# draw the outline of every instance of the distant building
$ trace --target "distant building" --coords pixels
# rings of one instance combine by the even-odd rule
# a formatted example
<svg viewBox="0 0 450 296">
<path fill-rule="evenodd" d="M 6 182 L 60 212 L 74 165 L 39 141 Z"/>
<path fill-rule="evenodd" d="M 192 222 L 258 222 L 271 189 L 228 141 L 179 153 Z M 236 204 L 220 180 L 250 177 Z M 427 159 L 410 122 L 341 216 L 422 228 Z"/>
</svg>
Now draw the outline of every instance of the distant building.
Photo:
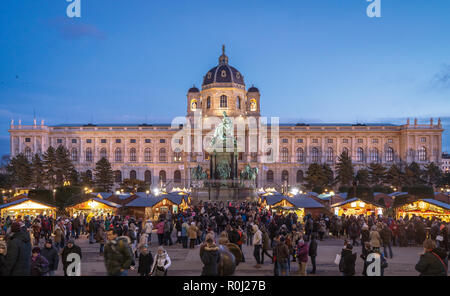
<svg viewBox="0 0 450 296">
<path fill-rule="evenodd" d="M 450 172 L 450 154 L 446 153 L 443 153 L 441 159 L 441 164 L 440 166 L 442 171 L 445 172 Z"/>
</svg>

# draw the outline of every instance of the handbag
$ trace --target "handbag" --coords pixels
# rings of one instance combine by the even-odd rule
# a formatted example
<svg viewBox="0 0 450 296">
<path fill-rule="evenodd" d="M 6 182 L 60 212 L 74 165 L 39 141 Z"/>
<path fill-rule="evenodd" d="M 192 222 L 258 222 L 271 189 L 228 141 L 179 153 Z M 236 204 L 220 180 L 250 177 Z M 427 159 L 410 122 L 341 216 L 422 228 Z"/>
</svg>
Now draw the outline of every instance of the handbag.
<svg viewBox="0 0 450 296">
<path fill-rule="evenodd" d="M 335 257 L 334 263 L 337 265 L 339 265 L 341 260 L 341 255 L 340 254 L 336 254 L 336 259 Z"/>
<path fill-rule="evenodd" d="M 437 237 L 436 235 L 436 240 L 442 242 L 444 240 L 442 235 L 438 235 Z"/>
</svg>

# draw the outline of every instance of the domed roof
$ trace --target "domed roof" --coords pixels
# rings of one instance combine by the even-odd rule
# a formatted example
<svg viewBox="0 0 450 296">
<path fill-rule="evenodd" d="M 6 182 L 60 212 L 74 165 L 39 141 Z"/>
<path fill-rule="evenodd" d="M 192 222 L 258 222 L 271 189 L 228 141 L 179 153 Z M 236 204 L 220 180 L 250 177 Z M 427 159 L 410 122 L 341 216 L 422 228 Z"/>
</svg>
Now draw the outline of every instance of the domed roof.
<svg viewBox="0 0 450 296">
<path fill-rule="evenodd" d="M 249 92 L 259 92 L 259 89 L 255 87 L 252 85 L 253 86 L 249 88 L 248 91 Z"/>
<path fill-rule="evenodd" d="M 198 93 L 199 91 L 199 89 L 194 85 L 193 87 L 188 90 L 188 93 Z"/>
<path fill-rule="evenodd" d="M 232 83 L 241 85 L 245 87 L 244 79 L 242 74 L 235 68 L 228 64 L 228 58 L 225 54 L 225 49 L 223 45 L 223 52 L 219 59 L 219 65 L 215 67 L 208 71 L 204 77 L 204 80 L 202 86 L 204 87 L 210 84 L 217 83 Z"/>
</svg>

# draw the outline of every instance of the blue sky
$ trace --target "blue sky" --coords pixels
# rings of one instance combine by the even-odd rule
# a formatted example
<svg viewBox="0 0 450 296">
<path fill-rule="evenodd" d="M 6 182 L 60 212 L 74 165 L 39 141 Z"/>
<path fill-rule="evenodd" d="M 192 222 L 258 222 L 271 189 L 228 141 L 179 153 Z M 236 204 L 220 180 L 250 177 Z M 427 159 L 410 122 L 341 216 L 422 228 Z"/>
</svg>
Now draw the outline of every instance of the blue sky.
<svg viewBox="0 0 450 296">
<path fill-rule="evenodd" d="M 23 124 L 32 123 L 34 109 L 39 121 L 43 118 L 49 124 L 72 123 L 153 123 L 170 122 L 173 117 L 185 115 L 187 90 L 194 84 L 199 87 L 206 72 L 217 64 L 222 44 L 226 44 L 230 64 L 240 70 L 248 87 L 254 84 L 261 90 L 261 107 L 263 116 L 279 116 L 281 122 L 381 122 L 404 123 L 407 117 L 418 117 L 420 122 L 429 122 L 429 117 L 441 117 L 446 128 L 450 129 L 450 19 L 450 1 L 434 0 L 381 0 L 381 19 L 366 17 L 366 0 L 297 0 L 293 1 L 237 0 L 221 1 L 211 0 L 169 1 L 81 0 L 82 18 L 70 20 L 65 14 L 68 3 L 64 0 L 39 1 L 29 0 L 3 0 L 0 17 L 0 154 L 9 153 L 8 125 L 11 119 L 22 119 Z M 450 152 L 450 136 L 446 130 L 442 149 Z"/>
</svg>

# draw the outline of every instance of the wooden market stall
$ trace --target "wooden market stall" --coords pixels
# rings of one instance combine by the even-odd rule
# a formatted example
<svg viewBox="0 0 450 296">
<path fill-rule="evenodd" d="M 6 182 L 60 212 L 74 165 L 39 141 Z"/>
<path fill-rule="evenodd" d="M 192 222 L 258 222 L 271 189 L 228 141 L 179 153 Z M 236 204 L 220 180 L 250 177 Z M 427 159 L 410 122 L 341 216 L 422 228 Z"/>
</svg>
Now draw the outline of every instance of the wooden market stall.
<svg viewBox="0 0 450 296">
<path fill-rule="evenodd" d="M 335 215 L 340 216 L 344 214 L 347 216 L 353 215 L 356 216 L 362 215 L 369 216 L 373 214 L 378 215 L 383 215 L 384 206 L 381 205 L 374 202 L 367 202 L 355 197 L 332 205 L 331 208 Z"/>
<path fill-rule="evenodd" d="M 299 194 L 295 196 L 288 196 L 278 193 L 273 193 L 271 194 L 264 194 L 259 197 L 260 206 L 265 208 L 274 212 L 285 214 L 294 213 L 300 218 L 303 218 L 305 215 L 310 214 L 314 216 L 320 215 L 324 209 L 323 205 L 312 198 L 308 197 L 305 195 Z"/>
<path fill-rule="evenodd" d="M 17 217 L 18 215 L 25 216 L 27 215 L 35 217 L 39 215 L 43 215 L 55 217 L 56 211 L 56 207 L 40 202 L 32 200 L 28 198 L 23 198 L 12 201 L 6 204 L 0 205 L 0 216 L 4 218 L 8 216 L 13 217 Z"/>
<path fill-rule="evenodd" d="M 172 192 L 170 193 L 163 193 L 157 196 L 150 194 L 141 196 L 132 201 L 125 206 L 128 214 L 133 215 L 137 218 L 142 218 L 147 219 L 149 218 L 154 221 L 158 220 L 161 214 L 171 213 L 176 214 L 188 208 L 191 202 L 190 194 L 183 192 Z"/>
<path fill-rule="evenodd" d="M 419 216 L 425 218 L 431 218 L 435 217 L 447 222 L 450 222 L 450 204 L 445 203 L 434 199 L 422 199 L 400 206 L 396 208 L 396 214 L 397 218 L 405 218 L 406 216 L 410 218 L 414 215 Z"/>
<path fill-rule="evenodd" d="M 92 197 L 87 200 L 66 208 L 66 209 L 70 214 L 71 216 L 78 215 L 82 213 L 86 216 L 92 215 L 98 217 L 96 216 L 118 215 L 118 210 L 122 207 L 115 203 L 96 197 Z"/>
</svg>

